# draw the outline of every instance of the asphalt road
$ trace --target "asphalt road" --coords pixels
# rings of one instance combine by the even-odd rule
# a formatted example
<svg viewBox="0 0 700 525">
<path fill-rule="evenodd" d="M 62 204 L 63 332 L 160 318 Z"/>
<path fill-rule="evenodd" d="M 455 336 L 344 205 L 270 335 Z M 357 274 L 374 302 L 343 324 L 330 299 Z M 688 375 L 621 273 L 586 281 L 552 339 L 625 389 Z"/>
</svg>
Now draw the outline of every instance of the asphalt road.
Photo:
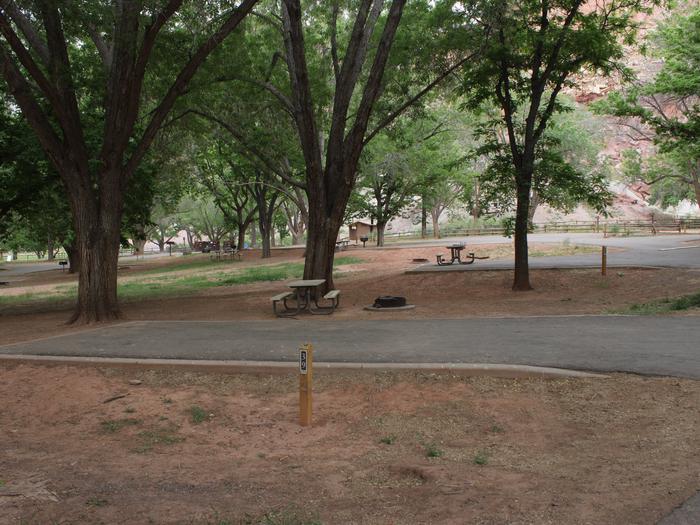
<svg viewBox="0 0 700 525">
<path fill-rule="evenodd" d="M 529 243 L 556 243 L 569 242 L 580 245 L 605 246 L 621 250 L 608 250 L 608 267 L 645 267 L 700 268 L 700 235 L 661 235 L 645 237 L 619 237 L 603 238 L 603 234 L 576 234 L 556 233 L 554 234 L 532 234 L 528 236 Z M 602 256 L 598 253 L 569 256 L 529 257 L 530 268 L 573 268 L 600 267 Z M 434 261 L 414 268 L 410 273 L 504 269 L 513 269 L 513 260 L 509 258 L 500 260 L 479 260 L 470 265 L 437 266 Z M 466 253 L 470 244 L 496 244 L 510 241 L 502 236 L 486 236 L 484 237 L 460 237 L 407 245 L 405 247 L 426 246 L 435 246 L 437 253 L 449 253 L 445 247 L 456 242 L 461 242 L 467 245 Z"/>
<path fill-rule="evenodd" d="M 30 342 L 0 347 L 0 354 L 20 354 L 64 356 L 193 359 L 276 361 L 293 361 L 299 344 L 310 342 L 315 345 L 315 360 L 329 362 L 406 363 L 475 363 L 531 365 L 605 372 L 620 371 L 656 375 L 667 375 L 700 379 L 700 317 L 596 316 L 562 316 L 557 317 L 499 318 L 476 318 L 456 320 L 411 320 L 341 321 L 283 319 L 272 321 L 171 321 L 133 322 Z"/>
</svg>

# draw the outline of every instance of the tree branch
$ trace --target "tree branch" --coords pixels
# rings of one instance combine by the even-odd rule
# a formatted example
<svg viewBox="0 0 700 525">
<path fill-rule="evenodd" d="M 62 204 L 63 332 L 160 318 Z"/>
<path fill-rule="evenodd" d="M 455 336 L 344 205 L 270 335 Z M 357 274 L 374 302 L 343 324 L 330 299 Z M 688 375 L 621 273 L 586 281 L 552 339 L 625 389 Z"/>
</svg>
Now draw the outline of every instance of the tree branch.
<svg viewBox="0 0 700 525">
<path fill-rule="evenodd" d="M 478 55 L 479 50 L 463 58 L 444 71 L 430 83 L 384 118 L 366 137 L 363 142 L 365 145 L 369 142 L 383 129 L 390 124 L 410 107 L 417 102 L 434 88 L 447 77 L 466 63 L 474 58 Z"/>
</svg>

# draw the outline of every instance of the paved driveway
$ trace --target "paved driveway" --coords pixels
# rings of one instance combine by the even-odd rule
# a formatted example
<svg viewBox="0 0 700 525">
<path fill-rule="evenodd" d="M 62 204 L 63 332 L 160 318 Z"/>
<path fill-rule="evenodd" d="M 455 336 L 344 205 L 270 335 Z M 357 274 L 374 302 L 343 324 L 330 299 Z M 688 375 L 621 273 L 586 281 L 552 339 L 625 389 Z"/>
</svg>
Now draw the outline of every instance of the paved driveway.
<svg viewBox="0 0 700 525">
<path fill-rule="evenodd" d="M 218 322 L 176 321 L 134 322 L 31 342 L 0 347 L 0 354 L 22 354 L 64 356 L 281 361 L 296 360 L 296 350 L 301 343 L 310 342 L 316 346 L 316 360 L 329 362 L 410 363 L 477 363 L 533 365 L 605 372 L 617 371 L 685 377 L 700 379 L 700 317 L 563 316 L 557 317 L 502 318 L 476 318 L 456 320 L 331 321 L 321 320 L 227 321 Z"/>
<path fill-rule="evenodd" d="M 529 243 L 560 243 L 568 241 L 573 244 L 603 246 L 622 249 L 620 251 L 608 250 L 608 267 L 655 267 L 700 268 L 700 235 L 660 235 L 648 237 L 621 237 L 603 238 L 602 234 L 557 234 L 532 234 L 528 236 Z M 569 256 L 537 257 L 529 257 L 530 268 L 574 268 L 599 267 L 601 263 L 600 253 Z M 480 260 L 471 265 L 463 265 L 437 266 L 434 261 L 414 268 L 409 273 L 503 269 L 512 269 L 514 264 L 512 258 L 500 260 Z M 423 245 L 436 247 L 436 253 L 447 253 L 445 246 L 455 242 L 462 242 L 466 244 L 496 244 L 510 241 L 502 236 L 487 236 L 483 237 L 467 237 L 444 239 L 440 241 L 426 241 Z M 422 244 L 405 245 L 414 247 Z"/>
</svg>

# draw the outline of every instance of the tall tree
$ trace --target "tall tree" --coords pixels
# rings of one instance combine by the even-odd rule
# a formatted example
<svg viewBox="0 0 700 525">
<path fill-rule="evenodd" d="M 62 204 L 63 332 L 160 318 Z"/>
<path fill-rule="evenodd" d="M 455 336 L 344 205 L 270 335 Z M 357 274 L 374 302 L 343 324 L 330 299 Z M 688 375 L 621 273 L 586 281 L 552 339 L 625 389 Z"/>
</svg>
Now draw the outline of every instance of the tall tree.
<svg viewBox="0 0 700 525">
<path fill-rule="evenodd" d="M 314 21 L 326 30 L 324 36 L 330 40 L 330 66 L 311 68 L 320 64 L 309 58 L 318 51 L 304 41 L 315 36 L 311 29 L 315 24 L 305 23 L 299 0 L 282 0 L 282 27 L 284 39 L 284 55 L 289 75 L 290 96 L 283 99 L 296 125 L 305 163 L 306 190 L 309 198 L 309 220 L 304 278 L 325 278 L 327 287 L 333 287 L 332 272 L 336 239 L 356 180 L 358 164 L 364 147 L 373 137 L 474 55 L 454 59 L 456 53 L 437 53 L 438 43 L 443 37 L 435 12 L 452 20 L 451 3 L 413 2 L 408 16 L 415 22 L 431 20 L 431 24 L 406 29 L 401 35 L 397 54 L 402 60 L 390 63 L 390 56 L 405 9 L 406 0 L 363 0 L 343 7 L 341 17 L 341 2 L 332 3 L 329 17 L 318 17 Z M 312 84 L 311 73 L 330 70 L 332 91 Z M 392 78 L 404 93 L 393 93 L 395 98 L 381 100 L 380 95 L 391 91 L 391 85 L 386 82 L 387 66 L 392 63 Z M 410 95 L 406 80 L 425 86 Z M 427 82 L 430 76 L 416 59 L 419 55 L 424 64 L 429 64 L 434 80 Z M 329 103 L 322 111 L 323 97 L 329 95 Z M 436 61 L 437 56 L 450 56 L 452 60 Z M 344 49 L 340 44 L 345 35 Z"/>
<path fill-rule="evenodd" d="M 634 16 L 654 4 L 656 0 L 614 0 L 592 4 L 579 0 L 499 0 L 483 2 L 483 13 L 491 28 L 485 44 L 483 59 L 469 63 L 464 79 L 464 89 L 470 106 L 477 108 L 486 101 L 494 102 L 500 110 L 500 118 L 507 132 L 506 150 L 512 167 L 513 185 L 516 191 L 514 290 L 530 290 L 527 237 L 530 202 L 538 150 L 553 114 L 560 110 L 559 96 L 563 88 L 575 85 L 583 69 L 603 76 L 622 69 L 623 43 L 632 43 L 639 24 Z"/>
<path fill-rule="evenodd" d="M 684 187 L 677 194 L 691 189 L 695 202 L 700 203 L 700 10 L 696 7 L 688 13 L 678 11 L 668 18 L 650 38 L 650 43 L 658 56 L 663 59 L 663 65 L 658 74 L 649 82 L 636 81 L 628 83 L 621 92 L 611 94 L 607 99 L 596 104 L 597 111 L 620 117 L 620 122 L 630 130 L 630 135 L 636 140 L 653 142 L 674 168 L 658 171 L 651 168 L 645 181 L 651 184 L 674 182 Z"/>
<path fill-rule="evenodd" d="M 207 34 L 194 34 L 195 47 L 182 53 L 182 38 L 158 38 L 167 31 L 171 37 L 182 28 L 190 29 L 186 11 L 182 9 L 185 0 L 164 0 L 155 6 L 138 0 L 116 0 L 109 2 L 69 2 L 45 0 L 20 5 L 12 0 L 0 0 L 0 70 L 12 95 L 36 134 L 44 150 L 60 175 L 67 191 L 76 233 L 80 262 L 78 301 L 72 321 L 84 323 L 113 319 L 119 316 L 117 296 L 117 265 L 122 213 L 128 184 L 179 96 L 185 92 L 193 76 L 211 53 L 241 22 L 258 0 L 243 0 L 237 7 L 227 8 L 204 3 L 190 15 L 211 25 L 223 21 Z M 154 50 L 169 44 L 170 57 L 182 57 L 182 64 L 164 90 L 149 92 L 148 103 L 144 104 L 144 89 L 147 77 L 152 71 Z"/>
</svg>

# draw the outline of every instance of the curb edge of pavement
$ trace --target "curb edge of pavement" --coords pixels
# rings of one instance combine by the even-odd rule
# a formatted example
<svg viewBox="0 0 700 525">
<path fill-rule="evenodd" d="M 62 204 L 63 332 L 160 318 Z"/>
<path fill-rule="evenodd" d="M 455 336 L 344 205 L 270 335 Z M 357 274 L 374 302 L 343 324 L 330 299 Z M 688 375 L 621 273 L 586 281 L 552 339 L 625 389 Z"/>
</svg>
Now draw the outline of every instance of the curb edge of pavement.
<svg viewBox="0 0 700 525">
<path fill-rule="evenodd" d="M 0 365 L 17 364 L 35 364 L 53 366 L 103 366 L 127 368 L 131 367 L 142 368 L 171 368 L 187 370 L 251 373 L 289 373 L 297 368 L 297 361 L 239 361 L 215 360 L 157 359 L 90 357 L 30 355 L 4 354 L 0 356 Z M 315 369 L 333 370 L 406 371 L 448 372 L 468 376 L 484 376 L 522 378 L 606 378 L 606 375 L 567 369 L 526 365 L 490 364 L 472 363 L 377 363 L 342 362 L 314 362 Z"/>
</svg>

